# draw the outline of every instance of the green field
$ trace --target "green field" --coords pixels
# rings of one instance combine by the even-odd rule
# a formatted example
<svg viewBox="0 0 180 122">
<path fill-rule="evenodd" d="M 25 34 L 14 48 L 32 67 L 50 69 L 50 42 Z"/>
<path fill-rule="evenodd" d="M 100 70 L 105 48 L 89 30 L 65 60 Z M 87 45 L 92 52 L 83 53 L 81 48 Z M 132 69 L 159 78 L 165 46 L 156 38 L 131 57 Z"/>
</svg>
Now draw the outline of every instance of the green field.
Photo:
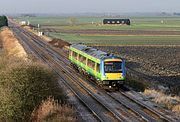
<svg viewBox="0 0 180 122">
<path fill-rule="evenodd" d="M 134 30 L 157 30 L 179 30 L 180 32 L 180 17 L 126 17 L 131 19 L 131 26 L 102 26 L 98 24 L 102 24 L 102 20 L 107 17 L 18 17 L 20 18 L 15 18 L 19 21 L 26 20 L 26 21 L 30 21 L 31 24 L 39 24 L 42 26 L 48 26 L 56 28 L 67 29 L 118 29 L 123 30 L 121 29 Z M 74 23 L 72 27 L 70 21 L 70 20 L 73 19 L 74 19 Z M 160 22 L 163 21 L 163 23 Z M 93 21 L 93 25 L 92 23 Z"/>
<path fill-rule="evenodd" d="M 89 29 L 99 30 L 103 29 L 108 30 L 149 30 L 154 31 L 152 30 L 167 31 L 180 31 L 180 17 L 125 17 L 131 19 L 131 25 L 129 26 L 124 26 L 106 25 L 102 25 L 102 20 L 108 17 L 20 17 L 15 19 L 19 21 L 23 20 L 27 20 L 31 22 L 30 23 L 35 25 L 40 24 L 42 29 L 43 28 L 52 28 L 68 30 L 85 30 L 83 29 L 91 30 Z M 112 35 L 107 35 L 103 34 L 99 35 L 96 34 L 92 35 L 84 34 L 62 33 L 56 33 L 52 32 L 48 34 L 48 35 L 52 37 L 59 38 L 68 41 L 72 43 L 84 43 L 88 44 L 90 43 L 106 45 L 110 44 L 113 45 L 180 45 L 180 35 L 165 35 L 161 36 L 157 35 L 153 36 L 135 35 L 128 36 Z"/>
</svg>

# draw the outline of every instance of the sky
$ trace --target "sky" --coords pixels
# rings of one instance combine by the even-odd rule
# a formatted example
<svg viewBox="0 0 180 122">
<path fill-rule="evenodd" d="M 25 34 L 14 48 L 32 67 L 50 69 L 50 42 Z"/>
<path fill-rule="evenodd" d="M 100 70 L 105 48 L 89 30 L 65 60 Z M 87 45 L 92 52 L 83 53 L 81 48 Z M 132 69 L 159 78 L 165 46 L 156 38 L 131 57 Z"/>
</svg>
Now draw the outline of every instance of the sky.
<svg viewBox="0 0 180 122">
<path fill-rule="evenodd" d="M 0 0 L 0 14 L 4 14 L 25 13 L 52 13 L 56 14 L 61 13 L 85 13 L 89 12 L 96 13 L 126 13 L 143 12 L 141 13 L 148 12 L 171 12 L 169 13 L 176 12 L 180 12 L 180 0 Z"/>
</svg>

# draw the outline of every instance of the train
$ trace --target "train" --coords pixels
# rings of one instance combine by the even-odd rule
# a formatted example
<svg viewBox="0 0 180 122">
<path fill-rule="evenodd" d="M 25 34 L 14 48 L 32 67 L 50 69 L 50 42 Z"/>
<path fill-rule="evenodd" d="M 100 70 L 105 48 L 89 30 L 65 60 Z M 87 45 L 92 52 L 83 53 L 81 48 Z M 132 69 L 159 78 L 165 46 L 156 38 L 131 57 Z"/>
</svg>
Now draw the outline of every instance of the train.
<svg viewBox="0 0 180 122">
<path fill-rule="evenodd" d="M 123 85 L 126 78 L 126 71 L 125 64 L 125 60 L 119 57 L 112 54 L 107 53 L 97 49 L 81 44 L 71 44 L 69 48 L 69 59 L 72 65 L 77 69 L 85 75 L 89 76 L 92 79 L 99 85 L 105 89 L 117 89 L 122 85 Z"/>
</svg>

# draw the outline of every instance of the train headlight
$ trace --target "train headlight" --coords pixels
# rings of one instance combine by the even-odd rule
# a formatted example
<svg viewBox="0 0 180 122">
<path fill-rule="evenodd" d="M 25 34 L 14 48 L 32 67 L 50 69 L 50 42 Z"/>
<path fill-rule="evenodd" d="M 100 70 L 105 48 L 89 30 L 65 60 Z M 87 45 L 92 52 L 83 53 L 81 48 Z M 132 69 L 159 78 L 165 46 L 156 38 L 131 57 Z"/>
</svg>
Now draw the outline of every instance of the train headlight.
<svg viewBox="0 0 180 122">
<path fill-rule="evenodd" d="M 116 83 L 112 83 L 112 84 L 115 88 L 116 84 Z"/>
</svg>

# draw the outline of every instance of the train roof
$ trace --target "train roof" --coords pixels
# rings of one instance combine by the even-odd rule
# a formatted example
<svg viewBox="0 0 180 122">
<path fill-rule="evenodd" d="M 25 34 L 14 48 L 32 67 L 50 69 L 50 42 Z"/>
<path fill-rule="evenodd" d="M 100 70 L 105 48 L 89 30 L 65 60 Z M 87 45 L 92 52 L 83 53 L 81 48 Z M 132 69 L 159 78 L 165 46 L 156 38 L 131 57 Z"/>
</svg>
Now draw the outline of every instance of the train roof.
<svg viewBox="0 0 180 122">
<path fill-rule="evenodd" d="M 110 55 L 107 53 L 94 48 L 81 44 L 73 44 L 70 46 L 85 53 L 98 59 L 102 59 Z"/>
</svg>

